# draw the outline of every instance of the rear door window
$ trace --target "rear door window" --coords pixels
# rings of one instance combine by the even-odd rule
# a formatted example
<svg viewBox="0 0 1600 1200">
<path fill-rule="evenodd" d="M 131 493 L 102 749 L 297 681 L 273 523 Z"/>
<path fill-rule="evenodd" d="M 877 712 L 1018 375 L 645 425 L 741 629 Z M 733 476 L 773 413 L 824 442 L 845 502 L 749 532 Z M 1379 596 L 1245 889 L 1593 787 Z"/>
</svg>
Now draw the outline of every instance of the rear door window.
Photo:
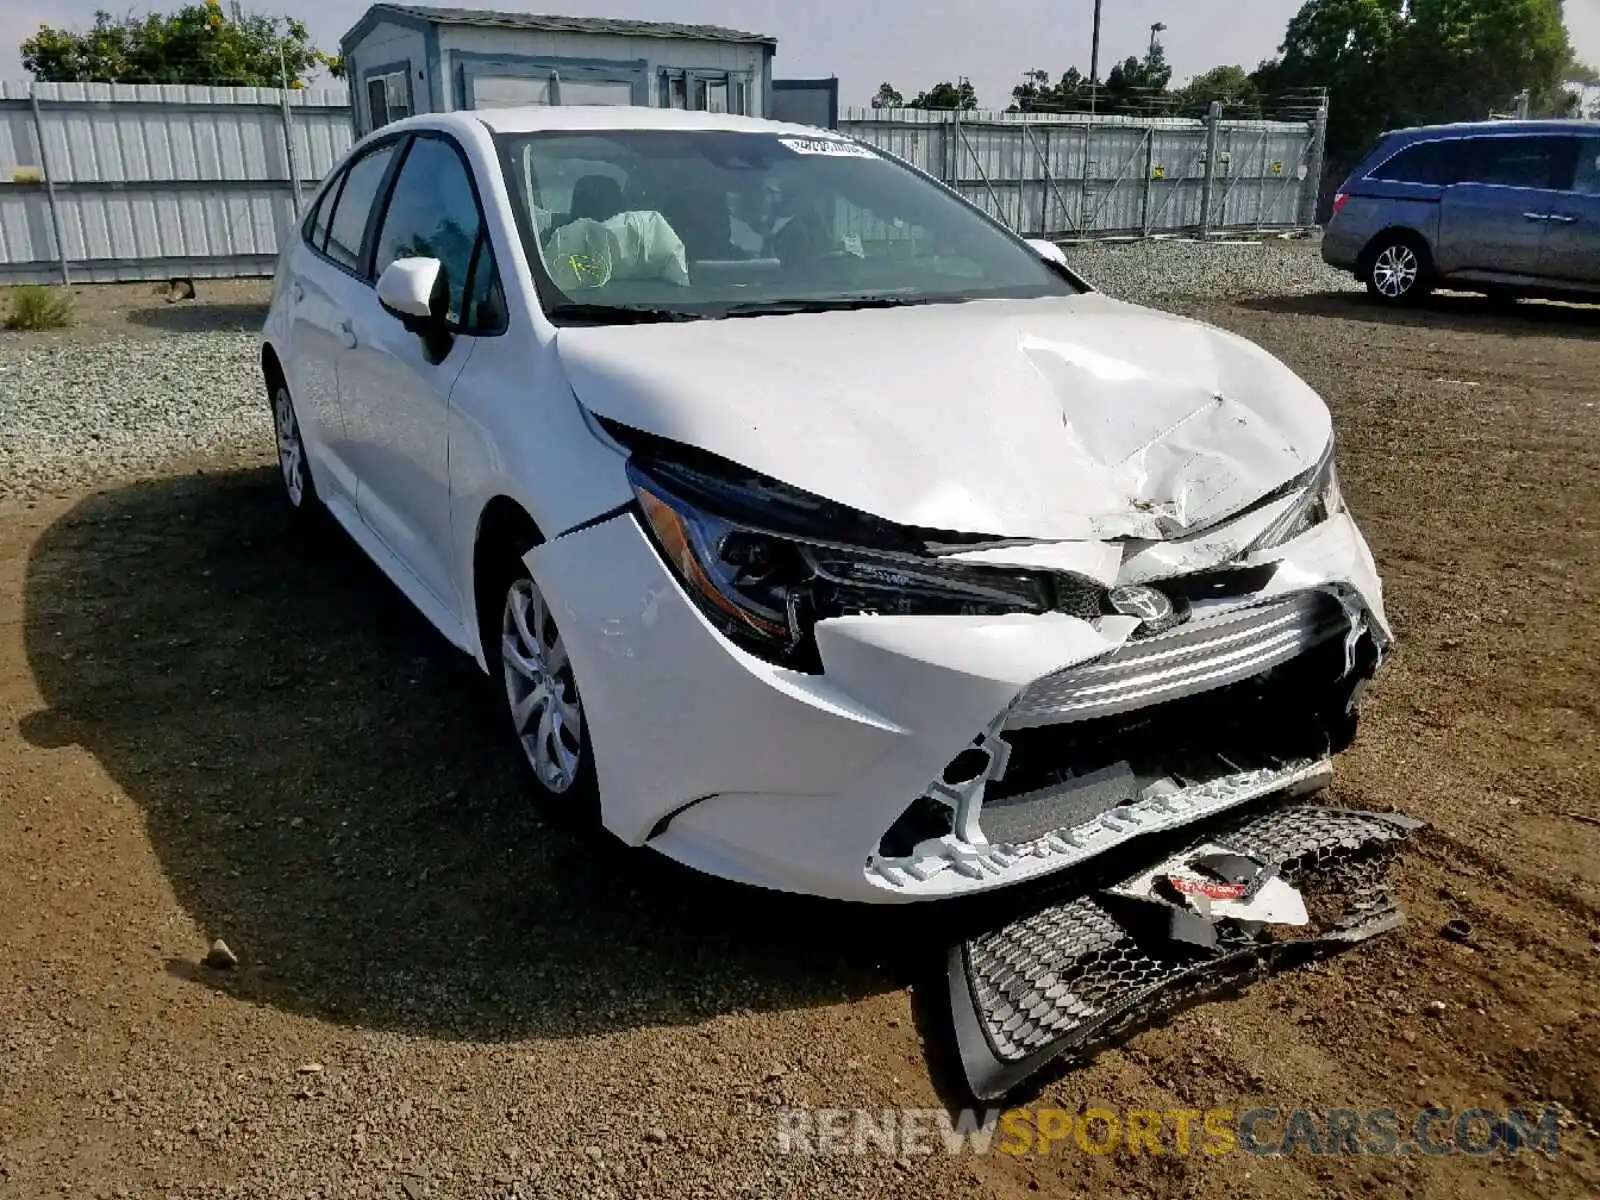
<svg viewBox="0 0 1600 1200">
<path fill-rule="evenodd" d="M 1461 181 L 1466 177 L 1469 161 L 1469 144 L 1459 138 L 1416 143 L 1393 155 L 1371 173 L 1372 178 L 1386 181 L 1439 186 L 1446 186 Z"/>
<path fill-rule="evenodd" d="M 1577 156 L 1577 139 L 1568 136 L 1511 136 L 1478 138 L 1473 141 L 1470 181 L 1482 184 L 1529 189 L 1568 189 L 1572 184 Z"/>
<path fill-rule="evenodd" d="M 328 231 L 328 218 L 343 183 L 342 176 L 332 181 L 319 197 L 316 204 L 304 223 L 304 235 L 308 244 L 319 253 L 324 252 Z"/>
<path fill-rule="evenodd" d="M 392 141 L 371 149 L 349 166 L 330 219 L 325 252 L 329 258 L 350 270 L 360 273 L 363 265 L 363 245 L 368 222 L 398 143 Z"/>
</svg>

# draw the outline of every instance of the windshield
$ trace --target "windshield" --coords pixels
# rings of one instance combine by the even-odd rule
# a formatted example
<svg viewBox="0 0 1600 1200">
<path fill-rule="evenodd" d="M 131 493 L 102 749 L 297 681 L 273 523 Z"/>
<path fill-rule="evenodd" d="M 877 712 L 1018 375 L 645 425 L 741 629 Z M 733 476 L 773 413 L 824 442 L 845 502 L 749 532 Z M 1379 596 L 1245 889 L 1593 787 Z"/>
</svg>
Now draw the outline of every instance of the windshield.
<svg viewBox="0 0 1600 1200">
<path fill-rule="evenodd" d="M 1046 264 L 1024 244 L 940 187 L 869 148 L 839 137 L 715 131 L 606 130 L 497 136 L 511 194 L 545 308 L 557 320 L 614 322 L 732 317 L 830 309 L 1068 295 L 1077 291 L 1066 273 Z"/>
</svg>

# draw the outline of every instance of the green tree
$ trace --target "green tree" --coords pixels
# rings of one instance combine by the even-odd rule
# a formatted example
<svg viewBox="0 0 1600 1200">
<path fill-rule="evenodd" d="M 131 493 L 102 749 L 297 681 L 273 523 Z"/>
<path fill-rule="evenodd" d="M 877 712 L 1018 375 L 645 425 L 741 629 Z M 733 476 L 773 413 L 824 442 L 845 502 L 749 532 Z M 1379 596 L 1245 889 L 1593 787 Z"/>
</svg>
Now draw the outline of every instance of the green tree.
<svg viewBox="0 0 1600 1200">
<path fill-rule="evenodd" d="M 342 75 L 342 62 L 317 50 L 303 21 L 252 14 L 237 22 L 227 20 L 216 0 L 209 0 L 170 12 L 116 17 L 105 11 L 97 12 L 91 29 L 80 31 L 43 26 L 19 46 L 25 67 L 41 82 L 103 82 L 137 84 L 186 84 L 279 87 L 286 73 L 291 86 L 301 87 L 318 66 L 326 66 L 334 76 Z"/>
<path fill-rule="evenodd" d="M 870 106 L 875 109 L 897 108 L 906 105 L 903 95 L 888 82 L 883 82 L 873 97 Z"/>
<path fill-rule="evenodd" d="M 1412 120 L 1477 119 L 1509 108 L 1520 91 L 1530 91 L 1534 113 L 1559 112 L 1569 94 L 1560 86 L 1572 56 L 1560 0 L 1411 0 L 1408 7 L 1409 23 L 1399 44 L 1401 66 L 1414 85 L 1406 90 Z"/>
<path fill-rule="evenodd" d="M 920 93 L 904 106 L 911 108 L 971 111 L 979 106 L 974 86 L 967 77 L 960 77 L 956 83 L 944 81 Z"/>
<path fill-rule="evenodd" d="M 1166 90 L 1172 75 L 1172 68 L 1166 61 L 1163 47 L 1157 42 L 1144 58 L 1129 57 L 1122 62 L 1113 65 L 1107 75 L 1101 94 L 1100 103 L 1109 111 L 1158 109 L 1165 106 L 1169 98 Z"/>
<path fill-rule="evenodd" d="M 1562 0 L 1307 0 L 1289 23 L 1279 58 L 1262 66 L 1252 78 L 1263 93 L 1273 95 L 1292 88 L 1327 87 L 1331 95 L 1327 148 L 1333 164 L 1347 165 L 1385 129 L 1417 124 L 1482 118 L 1511 109 L 1519 92 L 1530 91 L 1535 112 L 1559 111 L 1566 102 L 1560 79 L 1573 60 L 1562 16 Z"/>
<path fill-rule="evenodd" d="M 1088 111 L 1090 92 L 1087 78 L 1075 67 L 1071 67 L 1052 85 L 1048 71 L 1035 68 L 1024 73 L 1022 81 L 1012 89 L 1012 102 L 1008 110 L 1014 112 L 1049 112 Z"/>
<path fill-rule="evenodd" d="M 1186 110 L 1207 110 L 1212 102 L 1220 102 L 1226 106 L 1257 105 L 1260 98 L 1254 79 L 1240 65 L 1217 66 L 1193 78 L 1176 93 L 1179 105 Z"/>
</svg>

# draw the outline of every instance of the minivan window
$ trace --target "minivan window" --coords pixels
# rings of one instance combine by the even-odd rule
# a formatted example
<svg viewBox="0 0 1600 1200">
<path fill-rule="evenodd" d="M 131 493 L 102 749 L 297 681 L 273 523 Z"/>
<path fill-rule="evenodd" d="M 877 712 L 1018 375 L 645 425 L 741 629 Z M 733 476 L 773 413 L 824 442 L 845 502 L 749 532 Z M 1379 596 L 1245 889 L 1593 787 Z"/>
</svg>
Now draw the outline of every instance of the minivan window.
<svg viewBox="0 0 1600 1200">
<path fill-rule="evenodd" d="M 1483 184 L 1536 189 L 1565 189 L 1571 185 L 1578 141 L 1568 136 L 1493 136 L 1474 139 L 1470 180 Z"/>
<path fill-rule="evenodd" d="M 1412 145 L 1392 156 L 1373 171 L 1370 177 L 1386 181 L 1441 186 L 1447 186 L 1466 178 L 1469 158 L 1468 143 L 1460 139 L 1448 139 L 1422 142 Z"/>
<path fill-rule="evenodd" d="M 325 252 L 329 258 L 351 270 L 359 271 L 364 233 L 379 189 L 385 177 L 397 143 L 392 141 L 368 151 L 348 168 L 329 223 L 330 229 Z"/>
<path fill-rule="evenodd" d="M 1600 195 L 1600 137 L 1578 138 L 1578 160 L 1576 166 L 1573 190 L 1579 193 L 1589 195 Z"/>
</svg>

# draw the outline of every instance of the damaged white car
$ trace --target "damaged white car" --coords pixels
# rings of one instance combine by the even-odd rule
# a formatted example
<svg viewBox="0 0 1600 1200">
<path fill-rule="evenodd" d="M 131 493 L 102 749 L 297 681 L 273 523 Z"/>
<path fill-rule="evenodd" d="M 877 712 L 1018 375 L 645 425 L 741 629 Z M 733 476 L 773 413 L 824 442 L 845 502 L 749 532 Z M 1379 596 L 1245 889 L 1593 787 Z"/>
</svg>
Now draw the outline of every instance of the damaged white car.
<svg viewBox="0 0 1600 1200">
<path fill-rule="evenodd" d="M 763 886 L 860 901 L 918 901 L 1000 888 L 1068 868 L 1143 834 L 1188 824 L 1259 798 L 1316 790 L 1354 731 L 1355 699 L 1391 640 L 1373 561 L 1339 494 L 1328 409 L 1288 368 L 1238 336 L 1095 294 L 1049 245 L 1030 245 L 910 166 L 836 134 L 731 116 L 630 108 L 532 108 L 409 118 L 366 138 L 321 187 L 278 269 L 262 353 L 289 502 L 323 505 L 436 627 L 492 674 L 537 789 L 553 804 L 593 814 L 616 836 L 714 874 Z"/>
</svg>

